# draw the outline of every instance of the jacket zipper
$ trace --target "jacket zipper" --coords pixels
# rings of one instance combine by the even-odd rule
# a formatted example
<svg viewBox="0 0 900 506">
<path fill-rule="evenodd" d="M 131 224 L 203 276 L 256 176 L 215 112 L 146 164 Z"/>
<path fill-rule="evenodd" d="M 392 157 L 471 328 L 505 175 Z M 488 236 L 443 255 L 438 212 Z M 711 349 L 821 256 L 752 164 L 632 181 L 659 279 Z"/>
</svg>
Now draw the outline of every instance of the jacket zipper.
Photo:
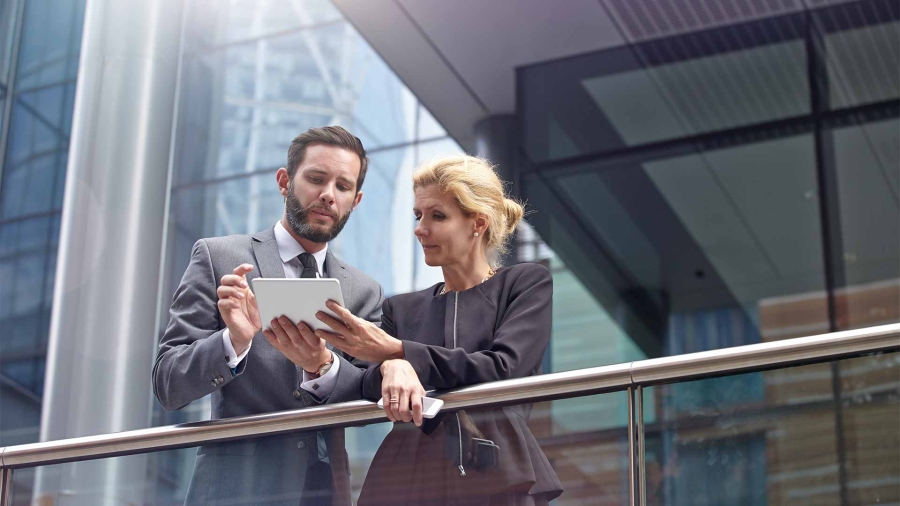
<svg viewBox="0 0 900 506">
<path fill-rule="evenodd" d="M 463 465 L 463 446 L 461 428 L 461 423 L 457 411 L 456 418 L 458 427 L 459 447 L 459 455 L 460 463 L 458 467 L 461 476 L 466 476 L 466 472 Z M 453 344 L 454 350 L 457 346 L 457 328 L 458 306 L 458 292 L 454 292 L 455 299 L 454 302 L 453 338 Z"/>
</svg>

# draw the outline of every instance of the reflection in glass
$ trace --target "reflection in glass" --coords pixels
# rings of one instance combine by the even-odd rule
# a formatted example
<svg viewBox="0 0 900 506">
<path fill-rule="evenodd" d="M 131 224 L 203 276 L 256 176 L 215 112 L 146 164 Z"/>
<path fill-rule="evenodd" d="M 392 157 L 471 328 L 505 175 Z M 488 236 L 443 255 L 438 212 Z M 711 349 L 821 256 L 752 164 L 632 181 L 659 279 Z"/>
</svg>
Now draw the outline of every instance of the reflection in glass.
<svg viewBox="0 0 900 506">
<path fill-rule="evenodd" d="M 827 363 L 666 385 L 644 390 L 644 406 L 656 406 L 655 414 L 645 414 L 647 505 L 785 504 L 890 504 L 900 499 L 897 462 L 900 462 L 900 443 L 896 422 L 900 417 L 900 355 L 893 353 L 838 361 L 835 367 Z M 842 393 L 836 398 L 835 387 Z"/>
<path fill-rule="evenodd" d="M 326 432 L 326 442 L 333 442 L 336 434 L 343 433 L 349 459 L 346 463 L 325 447 L 306 445 L 314 431 L 296 431 L 281 435 L 242 439 L 176 450 L 98 460 L 94 465 L 115 468 L 142 465 L 147 470 L 146 479 L 117 489 L 133 504 L 158 505 L 192 504 L 205 499 L 208 504 L 260 505 L 283 504 L 307 504 L 295 489 L 300 479 L 305 483 L 309 463 L 323 461 L 334 467 L 336 461 L 351 472 L 331 482 L 350 492 L 334 504 L 365 504 L 365 496 L 360 502 L 360 493 L 364 486 L 385 493 L 393 482 L 401 489 L 401 496 L 382 496 L 390 504 L 401 504 L 409 492 L 410 475 L 401 474 L 400 468 L 422 475 L 427 472 L 436 492 L 449 483 L 442 478 L 444 466 L 453 472 L 445 476 L 456 483 L 460 492 L 478 504 L 507 504 L 507 498 L 517 491 L 508 487 L 515 474 L 531 467 L 524 453 L 523 441 L 530 441 L 532 451 L 538 448 L 547 456 L 546 464 L 556 473 L 565 492 L 551 503 L 557 506 L 589 504 L 624 506 L 629 504 L 627 430 L 623 421 L 626 414 L 626 394 L 620 392 L 541 403 L 465 410 L 459 419 L 463 431 L 465 478 L 458 473 L 458 431 L 455 413 L 446 412 L 423 431 L 410 424 L 378 423 Z M 79 481 L 66 474 L 67 464 L 16 470 L 13 504 L 98 504 L 123 497 L 110 497 L 106 486 L 89 478 Z M 579 405 L 595 406 L 598 402 L 615 408 L 608 413 L 618 420 L 588 424 L 569 408 Z M 418 433 L 419 437 L 439 441 L 429 454 L 391 445 L 391 439 L 405 433 Z M 409 457 L 420 464 L 413 469 L 408 460 L 391 469 L 378 468 L 382 461 L 373 457 L 383 444 L 398 452 L 415 453 Z M 232 470 L 229 482 L 198 480 L 195 468 L 225 466 Z M 510 459 L 490 462 L 494 451 L 476 450 L 471 437 L 479 435 L 496 443 Z M 42 495 L 33 497 L 36 471 L 41 475 Z M 477 500 L 493 494 L 492 503 Z M 429 504 L 425 500 L 410 504 Z"/>
<path fill-rule="evenodd" d="M 25 9 L 21 33 L 20 50 L 15 86 L 17 94 L 36 87 L 51 86 L 74 81 L 77 75 L 83 19 L 84 0 L 37 0 L 24 2 Z"/>
<path fill-rule="evenodd" d="M 612 274 L 623 277 L 614 294 L 589 285 L 597 278 L 583 275 L 582 281 L 590 292 L 608 295 L 601 302 L 604 309 L 614 315 L 625 305 L 650 326 L 660 320 L 654 338 L 663 345 L 654 353 L 677 354 L 741 345 L 793 335 L 807 335 L 829 329 L 826 301 L 821 297 L 824 275 L 812 136 L 798 136 L 646 162 L 641 166 L 625 165 L 590 171 L 590 164 L 580 173 L 557 179 L 565 204 L 585 223 L 585 228 L 570 227 L 569 233 L 584 233 L 578 244 L 599 244 L 611 265 Z M 807 300 L 804 311 L 783 311 L 786 305 L 796 310 L 799 299 Z M 640 347 L 645 356 L 653 356 L 654 348 L 643 343 Z M 585 317 L 573 314 L 555 325 Z M 641 343 L 639 334 L 625 333 L 635 343 Z M 590 364 L 582 362 L 581 367 L 610 363 L 605 361 Z M 587 261 L 597 263 L 605 259 L 598 256 Z M 574 269 L 583 269 L 576 261 Z"/>
<path fill-rule="evenodd" d="M 190 0 L 189 4 L 188 25 L 191 29 L 187 32 L 186 49 L 190 52 L 252 39 L 270 36 L 328 23 L 341 21 L 342 17 L 335 7 L 327 0 L 235 0 L 224 2 L 213 0 Z"/>
<path fill-rule="evenodd" d="M 672 138 L 686 136 L 809 113 L 809 106 L 803 41 L 793 41 L 694 59 L 606 76 L 584 79 L 582 85 L 619 135 L 626 147 Z"/>
<path fill-rule="evenodd" d="M 358 504 L 408 505 L 457 503 L 472 504 L 546 504 L 561 493 L 562 487 L 555 472 L 526 424 L 532 410 L 530 404 L 505 408 L 463 410 L 456 413 L 440 414 L 419 428 L 411 424 L 396 424 L 374 457 L 361 492 Z"/>
<path fill-rule="evenodd" d="M 176 171 L 177 182 L 186 183 L 279 168 L 285 164 L 287 148 L 294 137 L 312 126 L 340 124 L 358 136 L 369 151 L 382 147 L 408 144 L 416 141 L 416 99 L 348 23 L 341 22 L 285 33 L 198 53 L 185 59 L 181 118 L 191 129 L 185 132 L 191 138 L 182 144 L 180 169 Z M 198 157 L 196 151 L 218 152 L 214 159 Z"/>
<path fill-rule="evenodd" d="M 828 72 L 829 93 L 832 108 L 836 109 L 900 98 L 900 23 L 894 21 L 841 31 L 828 34 L 824 38 Z M 846 7 L 847 10 L 865 8 L 862 4 Z M 820 15 L 827 18 L 827 14 Z"/>
<path fill-rule="evenodd" d="M 364 198 L 339 237 L 328 246 L 345 261 L 378 280 L 388 296 L 421 287 L 421 277 L 433 268 L 424 267 L 414 239 L 410 177 L 421 156 L 434 146 L 447 153 L 459 152 L 460 147 L 441 130 L 440 139 L 423 146 L 421 132 L 433 132 L 440 126 L 428 125 L 416 114 L 420 107 L 418 101 L 328 0 L 210 2 L 206 0 L 192 0 L 187 4 L 186 35 L 175 151 L 163 293 L 170 297 L 186 269 L 193 243 L 203 237 L 251 233 L 273 226 L 282 214 L 283 200 L 275 184 L 275 171 L 285 164 L 291 140 L 308 128 L 338 123 L 359 137 L 370 154 L 370 168 L 363 190 Z M 347 432 L 349 455 L 363 455 L 350 463 L 353 490 L 358 494 L 369 463 L 389 427 L 383 423 Z M 177 412 L 154 411 L 153 424 L 159 425 L 206 419 L 211 411 L 206 397 Z M 194 460 L 168 461 L 167 473 L 189 479 Z M 163 326 L 169 318 L 165 310 L 158 316 Z"/>
<path fill-rule="evenodd" d="M 31 443 L 38 440 L 47 346 L 59 231 L 59 212 L 62 204 L 70 129 L 81 37 L 84 0 L 46 1 L 0 1 L 0 106 L 9 106 L 11 110 L 7 132 L 0 190 L 0 365 L 0 446 Z M 19 17 L 16 8 L 23 9 L 15 82 L 10 82 L 14 24 Z M 17 472 L 16 483 L 30 489 L 29 471 Z"/>
<path fill-rule="evenodd" d="M 833 130 L 835 167 L 837 176 L 838 198 L 837 206 L 840 212 L 839 228 L 843 247 L 843 258 L 837 260 L 843 267 L 844 286 L 839 286 L 835 293 L 838 329 L 858 328 L 900 321 L 900 172 L 897 168 L 900 164 L 900 122 L 894 119 Z"/>
</svg>

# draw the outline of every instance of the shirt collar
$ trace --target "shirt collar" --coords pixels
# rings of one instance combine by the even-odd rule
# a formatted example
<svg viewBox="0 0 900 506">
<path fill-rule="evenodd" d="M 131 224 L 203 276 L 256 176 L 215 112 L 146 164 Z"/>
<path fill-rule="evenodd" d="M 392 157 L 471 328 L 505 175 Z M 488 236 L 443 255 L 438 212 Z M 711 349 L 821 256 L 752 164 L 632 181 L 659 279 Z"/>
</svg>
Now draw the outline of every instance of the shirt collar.
<svg viewBox="0 0 900 506">
<path fill-rule="evenodd" d="M 290 234 L 283 225 L 281 220 L 278 220 L 274 229 L 275 238 L 280 256 L 284 264 L 287 263 L 306 251 Z M 312 254 L 316 260 L 320 275 L 322 275 L 328 246 L 327 245 L 318 252 Z"/>
</svg>

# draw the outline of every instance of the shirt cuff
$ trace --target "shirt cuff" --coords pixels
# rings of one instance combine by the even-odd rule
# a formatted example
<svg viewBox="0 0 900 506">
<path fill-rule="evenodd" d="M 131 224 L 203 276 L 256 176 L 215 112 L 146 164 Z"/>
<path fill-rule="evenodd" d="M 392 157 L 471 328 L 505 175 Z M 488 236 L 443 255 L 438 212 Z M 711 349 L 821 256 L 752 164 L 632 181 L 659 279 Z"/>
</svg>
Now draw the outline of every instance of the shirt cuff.
<svg viewBox="0 0 900 506">
<path fill-rule="evenodd" d="M 321 399 L 329 396 L 333 390 L 337 381 L 337 377 L 340 366 L 340 359 L 332 352 L 334 362 L 331 368 L 326 374 L 318 378 L 312 379 L 304 369 L 303 374 L 303 380 L 299 387 Z"/>
<path fill-rule="evenodd" d="M 231 342 L 229 329 L 226 328 L 222 334 L 224 347 L 228 367 L 234 370 L 247 355 L 252 345 L 252 340 L 248 345 L 248 346 L 241 355 L 238 356 Z"/>
</svg>

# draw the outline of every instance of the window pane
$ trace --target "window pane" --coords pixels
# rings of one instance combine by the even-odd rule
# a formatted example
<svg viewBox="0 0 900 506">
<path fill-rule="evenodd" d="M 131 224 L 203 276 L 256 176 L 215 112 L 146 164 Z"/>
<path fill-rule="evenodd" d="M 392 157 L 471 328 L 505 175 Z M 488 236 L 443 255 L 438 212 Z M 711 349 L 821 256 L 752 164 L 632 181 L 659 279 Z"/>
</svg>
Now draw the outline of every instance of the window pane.
<svg viewBox="0 0 900 506">
<path fill-rule="evenodd" d="M 76 79 L 83 21 L 84 0 L 36 0 L 25 2 L 24 24 L 16 79 L 17 92 L 44 85 L 52 84 Z"/>
<path fill-rule="evenodd" d="M 805 21 L 803 15 L 789 15 L 701 32 L 695 32 L 525 67 L 517 72 L 523 121 L 522 146 L 533 161 L 541 162 L 589 154 L 610 152 L 641 145 L 805 115 L 811 113 L 805 41 Z"/>
<path fill-rule="evenodd" d="M 232 46 L 194 56 L 185 62 L 181 119 L 186 138 L 178 147 L 180 168 L 176 170 L 177 180 L 183 183 L 280 167 L 286 164 L 286 153 L 292 139 L 310 127 L 337 124 L 344 126 L 360 138 L 367 150 L 407 143 L 414 141 L 416 100 L 387 66 L 347 23 L 339 23 Z"/>
<path fill-rule="evenodd" d="M 329 22 L 341 21 L 342 17 L 335 7 L 327 0 L 296 0 L 292 1 L 270 0 L 240 0 L 225 2 L 213 0 L 190 0 L 188 11 L 186 49 L 188 53 L 235 42 L 277 34 Z"/>
<path fill-rule="evenodd" d="M 897 134 L 900 129 L 900 122 L 895 119 L 833 130 L 835 169 L 837 176 L 839 201 L 834 203 L 840 211 L 839 231 L 843 245 L 843 258 L 836 260 L 842 263 L 844 286 L 839 286 L 835 296 L 839 328 L 858 328 L 900 321 L 900 193 L 900 138 Z"/>
<path fill-rule="evenodd" d="M 889 22 L 861 28 L 855 28 L 828 34 L 825 38 L 825 51 L 828 56 L 828 78 L 831 107 L 835 109 L 900 98 L 900 23 Z M 847 10 L 870 9 L 866 2 L 851 6 L 846 6 Z"/>
<path fill-rule="evenodd" d="M 645 390 L 643 406 L 654 406 L 656 415 L 645 415 L 648 504 L 695 505 L 742 504 L 792 505 L 797 504 L 842 505 L 841 494 L 846 494 L 850 504 L 890 504 L 900 499 L 897 477 L 900 448 L 896 422 L 900 417 L 900 382 L 897 375 L 898 359 L 897 353 L 837 361 L 835 369 L 828 363 L 660 386 Z M 834 374 L 839 374 L 840 398 L 835 392 Z M 839 474 L 841 465 L 848 471 L 844 482 Z"/>
</svg>

